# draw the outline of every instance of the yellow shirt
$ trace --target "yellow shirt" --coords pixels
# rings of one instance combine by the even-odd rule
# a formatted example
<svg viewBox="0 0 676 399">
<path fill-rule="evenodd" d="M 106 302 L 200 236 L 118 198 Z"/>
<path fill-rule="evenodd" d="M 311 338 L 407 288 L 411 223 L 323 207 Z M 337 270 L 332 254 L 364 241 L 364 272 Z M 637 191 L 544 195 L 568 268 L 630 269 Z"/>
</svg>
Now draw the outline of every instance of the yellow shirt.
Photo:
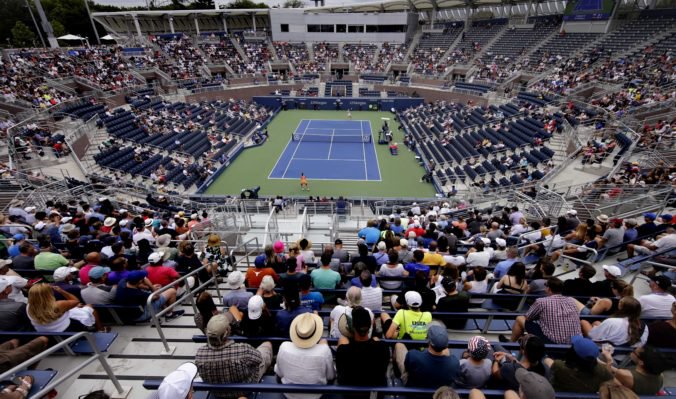
<svg viewBox="0 0 676 399">
<path fill-rule="evenodd" d="M 429 266 L 445 266 L 446 262 L 441 254 L 427 252 L 424 256 L 422 263 Z"/>
</svg>

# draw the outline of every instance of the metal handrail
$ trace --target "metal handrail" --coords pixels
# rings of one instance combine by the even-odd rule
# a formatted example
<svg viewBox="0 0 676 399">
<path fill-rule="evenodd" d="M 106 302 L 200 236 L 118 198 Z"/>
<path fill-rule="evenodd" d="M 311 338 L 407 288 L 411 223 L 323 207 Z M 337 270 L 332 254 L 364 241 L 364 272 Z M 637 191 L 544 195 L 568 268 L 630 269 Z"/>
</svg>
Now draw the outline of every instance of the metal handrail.
<svg viewBox="0 0 676 399">
<path fill-rule="evenodd" d="M 13 378 L 17 372 L 21 371 L 38 362 L 46 358 L 51 354 L 61 349 L 67 350 L 70 344 L 84 338 L 86 339 L 95 353 L 89 358 L 76 367 L 45 386 L 37 392 L 31 395 L 31 397 L 39 398 L 49 393 L 53 389 L 69 379 L 85 367 L 97 360 L 99 361 L 105 372 L 115 388 L 118 394 L 122 394 L 126 391 L 120 384 L 115 374 L 111 368 L 102 352 L 99 349 L 93 334 L 88 332 L 80 332 L 66 339 L 47 349 L 5 372 L 0 375 L 0 380 L 9 380 Z"/>
<path fill-rule="evenodd" d="M 279 233 L 277 218 L 276 216 L 277 212 L 275 208 L 271 207 L 269 215 L 265 225 L 263 243 L 264 248 L 268 243 L 272 243 L 277 240 Z"/>
<path fill-rule="evenodd" d="M 190 277 L 197 276 L 199 272 L 206 270 L 207 266 L 206 264 L 154 292 L 149 295 L 146 304 L 146 309 L 150 310 L 152 322 L 156 328 L 163 345 L 164 349 L 161 353 L 163 355 L 172 355 L 177 347 L 170 346 L 163 332 L 159 318 L 173 310 L 177 306 L 181 304 L 188 299 L 196 315 L 198 312 L 193 295 L 193 290 L 190 285 L 186 280 Z M 152 303 L 154 297 L 174 287 L 181 282 L 185 282 L 184 286 L 186 291 L 184 295 L 176 300 L 173 304 L 169 305 L 160 311 L 156 313 Z M 216 275 L 214 274 L 211 278 L 194 289 L 195 292 L 198 292 L 212 283 L 216 283 L 217 290 L 219 289 Z M 220 290 L 218 294 L 220 298 Z"/>
</svg>

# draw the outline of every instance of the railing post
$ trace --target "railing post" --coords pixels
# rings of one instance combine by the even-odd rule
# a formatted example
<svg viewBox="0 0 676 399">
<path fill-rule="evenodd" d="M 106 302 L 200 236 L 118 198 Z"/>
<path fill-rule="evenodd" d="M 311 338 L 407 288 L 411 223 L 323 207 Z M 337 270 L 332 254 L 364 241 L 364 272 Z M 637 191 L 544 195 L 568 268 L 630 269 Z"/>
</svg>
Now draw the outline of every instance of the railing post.
<svg viewBox="0 0 676 399">
<path fill-rule="evenodd" d="M 86 334 L 85 337 L 88 342 L 93 349 L 95 353 L 95 357 L 99 360 L 105 372 L 110 380 L 114 386 L 118 394 L 127 393 L 123 397 L 127 396 L 131 388 L 126 390 L 122 387 L 102 352 L 99 349 L 96 344 L 96 340 L 94 339 L 92 334 Z M 112 396 L 115 397 L 121 397 L 119 396 Z"/>
</svg>

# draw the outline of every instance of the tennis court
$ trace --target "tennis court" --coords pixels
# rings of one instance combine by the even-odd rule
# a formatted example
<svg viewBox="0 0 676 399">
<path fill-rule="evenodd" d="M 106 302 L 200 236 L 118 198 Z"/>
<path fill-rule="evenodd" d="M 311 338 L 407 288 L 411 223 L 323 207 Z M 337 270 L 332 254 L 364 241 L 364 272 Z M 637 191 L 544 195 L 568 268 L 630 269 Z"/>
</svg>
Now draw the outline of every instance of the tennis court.
<svg viewBox="0 0 676 399">
<path fill-rule="evenodd" d="M 303 172 L 310 180 L 341 180 L 364 181 L 381 181 L 381 177 L 371 127 L 370 120 L 314 120 L 302 119 L 291 136 L 284 150 L 279 157 L 268 178 L 273 179 L 298 179 Z"/>
</svg>

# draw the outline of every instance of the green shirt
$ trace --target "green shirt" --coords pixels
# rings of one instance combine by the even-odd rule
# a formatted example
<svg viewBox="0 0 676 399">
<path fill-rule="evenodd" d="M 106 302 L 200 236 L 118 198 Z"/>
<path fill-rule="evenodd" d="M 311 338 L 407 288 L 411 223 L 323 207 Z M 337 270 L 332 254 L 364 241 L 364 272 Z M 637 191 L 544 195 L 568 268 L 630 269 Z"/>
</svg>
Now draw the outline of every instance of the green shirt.
<svg viewBox="0 0 676 399">
<path fill-rule="evenodd" d="M 319 268 L 312 271 L 311 275 L 313 286 L 317 289 L 335 289 L 340 282 L 341 278 L 340 274 L 330 269 Z"/>
<path fill-rule="evenodd" d="M 36 270 L 44 270 L 53 271 L 60 267 L 69 265 L 69 260 L 59 254 L 54 253 L 50 252 L 40 252 L 34 259 L 34 265 Z"/>
<path fill-rule="evenodd" d="M 570 368 L 561 360 L 555 360 L 551 367 L 552 385 L 556 392 L 562 391 L 567 392 L 595 393 L 599 391 L 600 385 L 604 382 L 614 378 L 606 366 L 601 364 L 596 364 L 591 373 L 581 371 L 577 369 Z"/>
<path fill-rule="evenodd" d="M 402 309 L 394 315 L 393 322 L 399 326 L 399 330 L 398 339 L 402 339 L 407 332 L 413 340 L 427 340 L 427 327 L 432 321 L 432 316 L 430 312 L 424 312 Z"/>
</svg>

